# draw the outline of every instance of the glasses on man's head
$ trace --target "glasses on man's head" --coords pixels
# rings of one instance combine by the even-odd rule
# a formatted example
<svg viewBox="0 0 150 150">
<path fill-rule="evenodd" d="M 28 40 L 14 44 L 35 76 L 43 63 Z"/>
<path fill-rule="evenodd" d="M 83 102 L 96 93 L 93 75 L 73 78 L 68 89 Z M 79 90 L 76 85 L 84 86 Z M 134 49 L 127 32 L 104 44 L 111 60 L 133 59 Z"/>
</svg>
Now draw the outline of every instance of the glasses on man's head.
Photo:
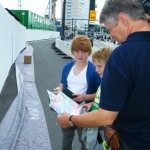
<svg viewBox="0 0 150 150">
<path fill-rule="evenodd" d="M 87 51 L 81 50 L 74 50 L 75 53 L 79 54 L 83 54 L 87 53 Z"/>
</svg>

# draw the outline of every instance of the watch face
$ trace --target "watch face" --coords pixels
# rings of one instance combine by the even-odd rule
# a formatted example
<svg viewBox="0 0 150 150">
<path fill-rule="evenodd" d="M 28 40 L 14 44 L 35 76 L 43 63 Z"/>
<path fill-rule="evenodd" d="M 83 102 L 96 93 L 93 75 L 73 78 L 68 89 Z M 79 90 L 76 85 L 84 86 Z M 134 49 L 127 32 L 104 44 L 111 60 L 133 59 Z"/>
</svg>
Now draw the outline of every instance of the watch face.
<svg viewBox="0 0 150 150">
<path fill-rule="evenodd" d="M 72 127 L 73 127 L 73 124 L 70 120 L 69 122 L 69 126 Z"/>
</svg>

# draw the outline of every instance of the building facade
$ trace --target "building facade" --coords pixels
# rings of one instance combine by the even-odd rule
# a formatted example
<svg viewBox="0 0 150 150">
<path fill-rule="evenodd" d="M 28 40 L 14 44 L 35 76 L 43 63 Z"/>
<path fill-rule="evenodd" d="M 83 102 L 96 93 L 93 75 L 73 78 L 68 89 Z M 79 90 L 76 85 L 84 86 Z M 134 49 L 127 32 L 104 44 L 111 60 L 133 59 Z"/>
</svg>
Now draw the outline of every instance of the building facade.
<svg viewBox="0 0 150 150">
<path fill-rule="evenodd" d="M 55 14 L 56 10 L 56 1 L 58 0 L 49 0 L 47 6 L 45 13 L 45 17 L 48 19 L 50 19 L 55 22 L 56 18 L 56 14 L 55 16 L 56 12 Z"/>
<path fill-rule="evenodd" d="M 71 28 L 84 29 L 88 26 L 89 10 L 89 6 L 90 0 L 66 0 L 66 4 L 65 17 L 66 21 L 65 19 L 65 25 L 68 26 L 71 30 Z M 62 0 L 62 11 L 63 9 L 63 1 L 65 0 Z"/>
</svg>

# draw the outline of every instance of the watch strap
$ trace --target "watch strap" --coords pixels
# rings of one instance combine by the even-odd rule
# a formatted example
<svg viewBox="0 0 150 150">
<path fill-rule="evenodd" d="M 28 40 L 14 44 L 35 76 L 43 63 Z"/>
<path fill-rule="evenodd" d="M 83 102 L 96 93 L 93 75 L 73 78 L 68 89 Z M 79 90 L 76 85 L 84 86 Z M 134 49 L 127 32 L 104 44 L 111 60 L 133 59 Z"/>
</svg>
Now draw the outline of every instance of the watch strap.
<svg viewBox="0 0 150 150">
<path fill-rule="evenodd" d="M 71 118 L 75 115 L 71 115 L 69 118 L 69 121 L 71 121 Z"/>
<path fill-rule="evenodd" d="M 71 115 L 69 118 L 69 126 L 72 127 L 74 126 L 71 120 L 71 118 L 75 115 Z"/>
</svg>

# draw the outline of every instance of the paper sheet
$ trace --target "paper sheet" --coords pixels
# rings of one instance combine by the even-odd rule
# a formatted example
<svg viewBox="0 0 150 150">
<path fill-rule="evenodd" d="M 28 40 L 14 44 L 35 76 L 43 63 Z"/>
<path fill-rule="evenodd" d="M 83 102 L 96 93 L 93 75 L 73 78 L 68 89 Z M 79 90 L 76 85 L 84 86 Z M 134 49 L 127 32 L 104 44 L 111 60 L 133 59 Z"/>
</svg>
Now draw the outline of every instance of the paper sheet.
<svg viewBox="0 0 150 150">
<path fill-rule="evenodd" d="M 80 114 L 82 107 L 82 105 L 80 105 L 71 99 L 66 95 L 62 92 L 60 92 L 56 95 L 48 90 L 47 90 L 49 97 L 50 101 L 49 106 L 53 109 L 59 114 L 61 114 L 65 112 L 66 112 L 72 115 L 76 115 Z"/>
</svg>

